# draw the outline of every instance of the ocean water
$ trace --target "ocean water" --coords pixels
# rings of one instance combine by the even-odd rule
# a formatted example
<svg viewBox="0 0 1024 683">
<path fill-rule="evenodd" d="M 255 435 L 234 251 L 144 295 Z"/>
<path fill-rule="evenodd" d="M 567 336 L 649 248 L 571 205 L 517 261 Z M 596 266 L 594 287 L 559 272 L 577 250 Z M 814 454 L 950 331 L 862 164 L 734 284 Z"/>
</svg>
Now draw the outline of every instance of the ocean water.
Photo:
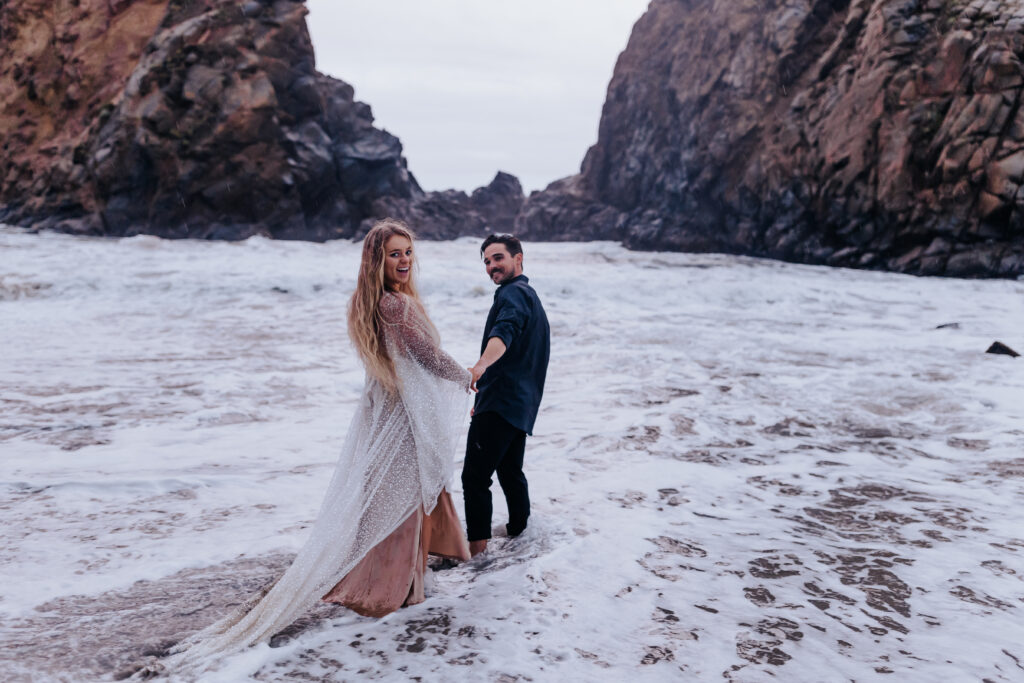
<svg viewBox="0 0 1024 683">
<path fill-rule="evenodd" d="M 529 530 L 516 540 L 503 537 L 504 501 L 495 484 L 496 536 L 487 555 L 434 574 L 427 601 L 375 621 L 325 605 L 277 640 L 231 658 L 207 680 L 762 681 L 1024 681 L 1024 359 L 983 353 L 997 339 L 1024 353 L 1024 282 L 955 280 L 795 265 L 733 256 L 629 252 L 612 243 L 526 244 L 525 270 L 544 302 L 552 326 L 552 356 L 542 413 L 525 456 L 534 509 Z M 104 680 L 223 615 L 283 571 L 314 517 L 364 378 L 345 335 L 344 314 L 359 258 L 358 244 L 249 241 L 240 243 L 78 238 L 0 228 L 0 640 L 0 679 L 5 681 Z M 448 351 L 467 365 L 475 362 L 493 287 L 482 270 L 475 239 L 417 244 L 422 292 Z"/>
</svg>

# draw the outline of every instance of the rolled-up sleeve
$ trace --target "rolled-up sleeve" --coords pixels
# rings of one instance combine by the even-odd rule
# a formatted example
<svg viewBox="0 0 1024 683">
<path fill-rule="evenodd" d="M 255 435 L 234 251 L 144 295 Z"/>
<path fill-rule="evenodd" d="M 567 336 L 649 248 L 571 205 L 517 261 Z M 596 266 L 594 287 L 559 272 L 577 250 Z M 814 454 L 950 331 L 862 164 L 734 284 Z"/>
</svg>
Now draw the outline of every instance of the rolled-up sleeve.
<svg viewBox="0 0 1024 683">
<path fill-rule="evenodd" d="M 499 298 L 500 307 L 496 316 L 494 324 L 488 338 L 499 337 L 507 348 L 511 347 L 521 334 L 528 318 L 530 303 L 526 295 L 517 288 L 510 288 Z"/>
</svg>

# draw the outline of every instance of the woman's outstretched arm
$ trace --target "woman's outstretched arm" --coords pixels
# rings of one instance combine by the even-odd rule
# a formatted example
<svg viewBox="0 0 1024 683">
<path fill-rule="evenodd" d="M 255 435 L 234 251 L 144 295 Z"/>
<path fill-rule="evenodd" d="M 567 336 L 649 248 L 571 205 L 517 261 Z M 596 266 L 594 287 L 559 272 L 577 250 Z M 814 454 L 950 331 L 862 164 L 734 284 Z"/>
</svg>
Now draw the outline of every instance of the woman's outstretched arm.
<svg viewBox="0 0 1024 683">
<path fill-rule="evenodd" d="M 437 345 L 427 328 L 427 322 L 421 319 L 421 314 L 407 297 L 396 295 L 385 295 L 380 302 L 380 308 L 383 321 L 387 327 L 386 333 L 391 337 L 401 353 L 411 358 L 434 375 L 469 388 L 471 377 L 470 373 Z"/>
</svg>

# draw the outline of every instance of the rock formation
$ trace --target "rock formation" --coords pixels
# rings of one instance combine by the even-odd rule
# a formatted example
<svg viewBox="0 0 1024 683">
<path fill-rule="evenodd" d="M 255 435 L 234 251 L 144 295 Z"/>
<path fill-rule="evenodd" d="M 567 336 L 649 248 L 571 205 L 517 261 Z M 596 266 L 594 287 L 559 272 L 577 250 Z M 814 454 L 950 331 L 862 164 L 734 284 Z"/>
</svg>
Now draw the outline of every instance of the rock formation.
<svg viewBox="0 0 1024 683">
<path fill-rule="evenodd" d="M 579 173 L 530 196 L 517 222 L 517 231 L 534 239 L 617 239 L 634 248 L 735 252 L 812 263 L 959 276 L 1016 276 L 1024 273 L 1024 109 L 1020 108 L 1024 71 L 1024 4 L 1016 0 L 653 0 L 617 63 L 602 114 L 597 144 L 589 150 Z"/>
<path fill-rule="evenodd" d="M 460 192 L 424 193 L 408 170 L 399 139 L 374 127 L 370 107 L 355 100 L 351 85 L 317 73 L 301 0 L 9 0 L 0 7 L 0 222 L 88 234 L 120 235 L 146 233 L 164 236 L 238 239 L 252 235 L 319 240 L 358 235 L 372 219 L 388 213 L 409 219 L 422 237 L 447 237 L 510 228 L 524 196 L 517 180 L 503 173 L 471 196 Z"/>
</svg>

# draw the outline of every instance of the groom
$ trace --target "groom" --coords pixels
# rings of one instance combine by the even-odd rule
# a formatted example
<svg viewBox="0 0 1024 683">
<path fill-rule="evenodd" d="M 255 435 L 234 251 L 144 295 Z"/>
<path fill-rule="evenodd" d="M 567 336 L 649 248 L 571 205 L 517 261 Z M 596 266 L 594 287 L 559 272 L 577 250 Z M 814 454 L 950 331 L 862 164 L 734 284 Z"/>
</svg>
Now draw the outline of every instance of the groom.
<svg viewBox="0 0 1024 683">
<path fill-rule="evenodd" d="M 483 552 L 491 535 L 491 477 L 496 472 L 507 502 L 509 518 L 506 528 L 509 537 L 517 536 L 526 528 L 530 510 L 527 480 L 522 470 L 526 435 L 531 434 L 541 400 L 549 357 L 550 335 L 546 314 L 522 267 L 523 253 L 520 241 L 509 233 L 488 236 L 480 248 L 487 274 L 498 287 L 485 324 L 480 360 L 470 370 L 477 393 L 468 438 L 462 478 L 468 539 L 472 556 Z"/>
</svg>

